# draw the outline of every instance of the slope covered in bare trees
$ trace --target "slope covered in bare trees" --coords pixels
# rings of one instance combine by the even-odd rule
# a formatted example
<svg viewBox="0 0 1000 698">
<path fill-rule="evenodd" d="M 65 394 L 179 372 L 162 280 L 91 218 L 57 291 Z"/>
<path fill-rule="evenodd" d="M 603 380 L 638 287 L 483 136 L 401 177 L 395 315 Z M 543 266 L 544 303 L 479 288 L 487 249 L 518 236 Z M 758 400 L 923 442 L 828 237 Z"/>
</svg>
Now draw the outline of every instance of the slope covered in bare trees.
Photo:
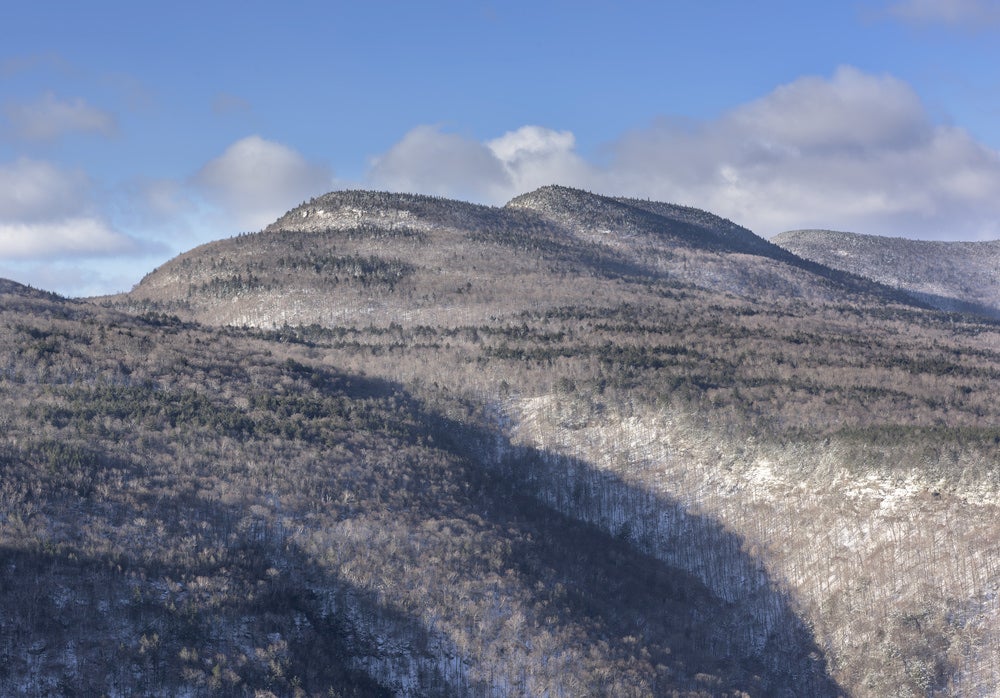
<svg viewBox="0 0 1000 698">
<path fill-rule="evenodd" d="M 603 305 L 645 302 L 645 283 L 684 285 L 751 298 L 788 296 L 829 300 L 860 293 L 891 298 L 888 289 L 808 263 L 724 220 L 701 212 L 701 220 L 692 220 L 693 210 L 657 210 L 650 202 L 622 201 L 561 187 L 545 187 L 498 209 L 425 196 L 356 191 L 329 193 L 291 211 L 262 232 L 222 240 L 185 253 L 147 276 L 128 296 L 129 300 L 210 323 L 271 328 L 289 325 L 401 324 L 405 325 L 478 324 L 515 311 L 552 309 L 578 302 L 580 282 Z"/>
<path fill-rule="evenodd" d="M 1000 408 L 993 399 L 1000 374 L 1000 327 L 982 318 L 933 311 L 877 284 L 800 259 L 711 214 L 661 203 L 615 199 L 549 186 L 497 208 L 402 194 L 339 191 L 302 204 L 263 231 L 202 246 L 153 271 L 129 295 L 81 303 L 15 292 L 2 295 L 3 511 L 2 685 L 53 694 L 80 686 L 98 692 L 348 695 L 990 695 L 1000 681 L 998 617 Z M 28 593 L 15 581 L 25 574 L 41 581 Z"/>
<path fill-rule="evenodd" d="M 861 276 L 909 293 L 913 297 L 940 309 L 979 313 L 995 319 L 1000 318 L 1000 241 L 956 242 L 914 240 L 820 230 L 802 230 L 783 233 L 773 238 L 773 242 L 802 257 L 830 267 Z"/>
<path fill-rule="evenodd" d="M 278 695 L 666 695 L 834 693 L 819 652 L 783 594 L 773 589 L 767 598 L 768 628 L 737 632 L 746 622 L 739 608 L 718 597 L 698 577 L 547 503 L 531 483 L 530 463 L 549 458 L 542 450 L 510 444 L 478 406 L 433 390 L 415 393 L 380 377 L 328 368 L 306 346 L 191 325 L 163 316 L 130 318 L 85 304 L 7 295 L 0 316 L 3 353 L 0 545 L 0 693 L 15 694 Z M 693 534 L 717 525 L 692 513 Z M 734 535 L 717 529 L 714 534 L 738 551 Z"/>
</svg>

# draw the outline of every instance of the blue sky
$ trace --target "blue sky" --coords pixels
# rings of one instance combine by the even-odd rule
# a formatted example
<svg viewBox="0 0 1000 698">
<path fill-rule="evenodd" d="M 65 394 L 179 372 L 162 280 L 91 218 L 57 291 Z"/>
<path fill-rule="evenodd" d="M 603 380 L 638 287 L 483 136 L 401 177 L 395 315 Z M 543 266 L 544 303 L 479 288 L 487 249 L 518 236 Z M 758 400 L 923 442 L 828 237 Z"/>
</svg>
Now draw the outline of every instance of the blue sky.
<svg viewBox="0 0 1000 698">
<path fill-rule="evenodd" d="M 201 243 L 262 227 L 289 208 L 328 190 L 359 187 L 423 192 L 494 204 L 545 184 L 560 183 L 603 193 L 647 197 L 705 208 L 743 224 L 766 237 L 788 229 L 816 227 L 931 239 L 1000 239 L 1000 0 L 871 0 L 815 2 L 301 2 L 58 2 L 13 0 L 6 5 L 0 40 L 0 276 L 73 296 L 125 291 L 161 262 Z"/>
</svg>

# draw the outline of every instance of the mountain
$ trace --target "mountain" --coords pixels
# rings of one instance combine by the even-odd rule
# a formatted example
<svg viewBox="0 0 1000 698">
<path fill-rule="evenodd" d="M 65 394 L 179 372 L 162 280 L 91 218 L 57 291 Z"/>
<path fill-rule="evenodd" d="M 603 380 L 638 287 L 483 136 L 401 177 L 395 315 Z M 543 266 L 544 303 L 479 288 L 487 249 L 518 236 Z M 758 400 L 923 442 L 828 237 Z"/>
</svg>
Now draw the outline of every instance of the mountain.
<svg viewBox="0 0 1000 698">
<path fill-rule="evenodd" d="M 581 284 L 611 307 L 624 302 L 643 302 L 643 285 L 652 282 L 722 291 L 742 297 L 780 296 L 819 300 L 848 299 L 860 292 L 897 301 L 889 290 L 802 260 L 725 220 L 689 209 L 605 197 L 562 187 L 547 187 L 495 208 L 431 197 L 359 191 L 333 192 L 292 210 L 261 232 L 211 243 L 181 255 L 145 277 L 128 296 L 128 301 L 210 323 L 274 328 L 289 325 L 481 323 L 502 314 L 551 309 L 576 302 Z"/>
<path fill-rule="evenodd" d="M 783 233 L 773 238 L 773 242 L 801 257 L 902 290 L 918 300 L 941 310 L 978 313 L 1000 320 L 1000 241 L 964 242 L 925 241 L 822 230 L 799 230 Z"/>
<path fill-rule="evenodd" d="M 0 693 L 525 696 L 529 695 L 850 696 L 991 695 L 1000 667 L 999 423 L 1000 327 L 986 318 L 941 313 L 879 284 L 802 259 L 711 213 L 548 186 L 497 208 L 421 196 L 368 192 L 333 192 L 294 209 L 263 231 L 205 245 L 166 263 L 124 296 L 86 301 L 8 294 L 0 301 Z"/>
</svg>

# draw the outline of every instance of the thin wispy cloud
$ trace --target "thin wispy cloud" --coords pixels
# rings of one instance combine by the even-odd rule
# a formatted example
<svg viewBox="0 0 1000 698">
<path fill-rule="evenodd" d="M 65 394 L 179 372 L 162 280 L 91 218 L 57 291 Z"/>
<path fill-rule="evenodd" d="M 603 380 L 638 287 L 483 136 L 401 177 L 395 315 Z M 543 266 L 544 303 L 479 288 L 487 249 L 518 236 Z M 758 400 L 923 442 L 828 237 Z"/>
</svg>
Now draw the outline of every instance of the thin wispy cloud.
<svg viewBox="0 0 1000 698">
<path fill-rule="evenodd" d="M 61 56 L 55 53 L 49 52 L 47 53 L 13 56 L 0 60 L 0 77 L 7 78 L 34 71 L 49 70 L 60 73 L 67 74 L 75 72 L 71 64 Z"/>
<path fill-rule="evenodd" d="M 35 101 L 24 103 L 9 103 L 5 105 L 3 111 L 10 128 L 15 137 L 29 141 L 53 141 L 72 133 L 89 133 L 111 136 L 118 130 L 115 118 L 111 113 L 90 104 L 81 98 L 61 99 L 51 92 L 47 92 Z"/>
<path fill-rule="evenodd" d="M 217 115 L 227 115 L 237 113 L 245 113 L 251 111 L 252 107 L 249 101 L 237 95 L 226 92 L 220 92 L 213 97 L 211 105 L 212 112 Z"/>
<path fill-rule="evenodd" d="M 1000 26 L 1000 3 L 996 0 L 901 0 L 890 5 L 887 11 L 890 16 L 909 23 L 922 24 L 940 24 L 957 27 L 980 29 L 986 26 Z"/>
<path fill-rule="evenodd" d="M 129 187 L 128 195 L 133 204 L 140 212 L 140 217 L 148 222 L 164 223 L 177 220 L 182 216 L 192 212 L 195 207 L 191 194 L 187 187 L 181 182 L 169 179 L 139 180 Z"/>
</svg>

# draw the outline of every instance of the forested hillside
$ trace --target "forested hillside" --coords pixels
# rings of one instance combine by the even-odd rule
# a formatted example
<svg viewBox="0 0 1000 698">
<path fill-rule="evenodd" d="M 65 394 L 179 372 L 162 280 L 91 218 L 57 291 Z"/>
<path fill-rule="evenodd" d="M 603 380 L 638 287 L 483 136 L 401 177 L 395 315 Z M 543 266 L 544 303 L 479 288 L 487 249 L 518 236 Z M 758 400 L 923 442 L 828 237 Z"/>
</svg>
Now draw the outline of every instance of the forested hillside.
<svg viewBox="0 0 1000 698">
<path fill-rule="evenodd" d="M 867 297 L 895 298 L 889 289 L 802 260 L 723 219 L 701 212 L 702 221 L 691 221 L 694 210 L 655 210 L 650 202 L 622 201 L 561 187 L 547 187 L 495 208 L 424 196 L 355 191 L 329 193 L 291 211 L 262 232 L 219 241 L 185 253 L 147 276 L 128 296 L 125 307 L 176 312 L 207 323 L 272 328 L 288 325 L 477 325 L 517 311 L 541 311 L 586 302 L 609 307 L 647 303 L 649 283 L 704 288 L 745 298 L 846 300 L 858 292 Z"/>
<path fill-rule="evenodd" d="M 1000 320 L 1000 241 L 958 242 L 913 240 L 819 230 L 802 230 L 783 233 L 772 239 L 775 243 L 802 257 L 830 267 L 861 276 L 907 292 L 915 299 L 944 310 L 972 312 Z"/>
<path fill-rule="evenodd" d="M 2 481 L 1 692 L 39 695 L 164 694 L 242 695 L 260 689 L 280 695 L 588 695 L 833 693 L 820 654 L 783 594 L 771 591 L 765 605 L 772 622 L 765 629 L 744 628 L 746 619 L 695 576 L 550 505 L 532 484 L 531 464 L 550 457 L 537 449 L 512 446 L 476 406 L 433 390 L 416 396 L 395 382 L 318 365 L 305 346 L 192 325 L 159 315 L 133 319 L 78 303 L 6 295 L 1 320 L 4 353 Z M 695 527 L 716 527 L 692 514 Z"/>
<path fill-rule="evenodd" d="M 803 260 L 706 211 L 548 187 L 496 208 L 401 194 L 337 191 L 296 208 L 264 230 L 199 247 L 162 266 L 125 296 L 72 302 L 9 285 L 0 298 L 2 473 L 0 520 L 0 692 L 37 694 L 284 695 L 644 695 L 861 696 L 993 695 L 1000 680 L 1000 520 L 998 508 L 1000 326 L 981 317 L 932 311 L 886 287 Z"/>
</svg>

